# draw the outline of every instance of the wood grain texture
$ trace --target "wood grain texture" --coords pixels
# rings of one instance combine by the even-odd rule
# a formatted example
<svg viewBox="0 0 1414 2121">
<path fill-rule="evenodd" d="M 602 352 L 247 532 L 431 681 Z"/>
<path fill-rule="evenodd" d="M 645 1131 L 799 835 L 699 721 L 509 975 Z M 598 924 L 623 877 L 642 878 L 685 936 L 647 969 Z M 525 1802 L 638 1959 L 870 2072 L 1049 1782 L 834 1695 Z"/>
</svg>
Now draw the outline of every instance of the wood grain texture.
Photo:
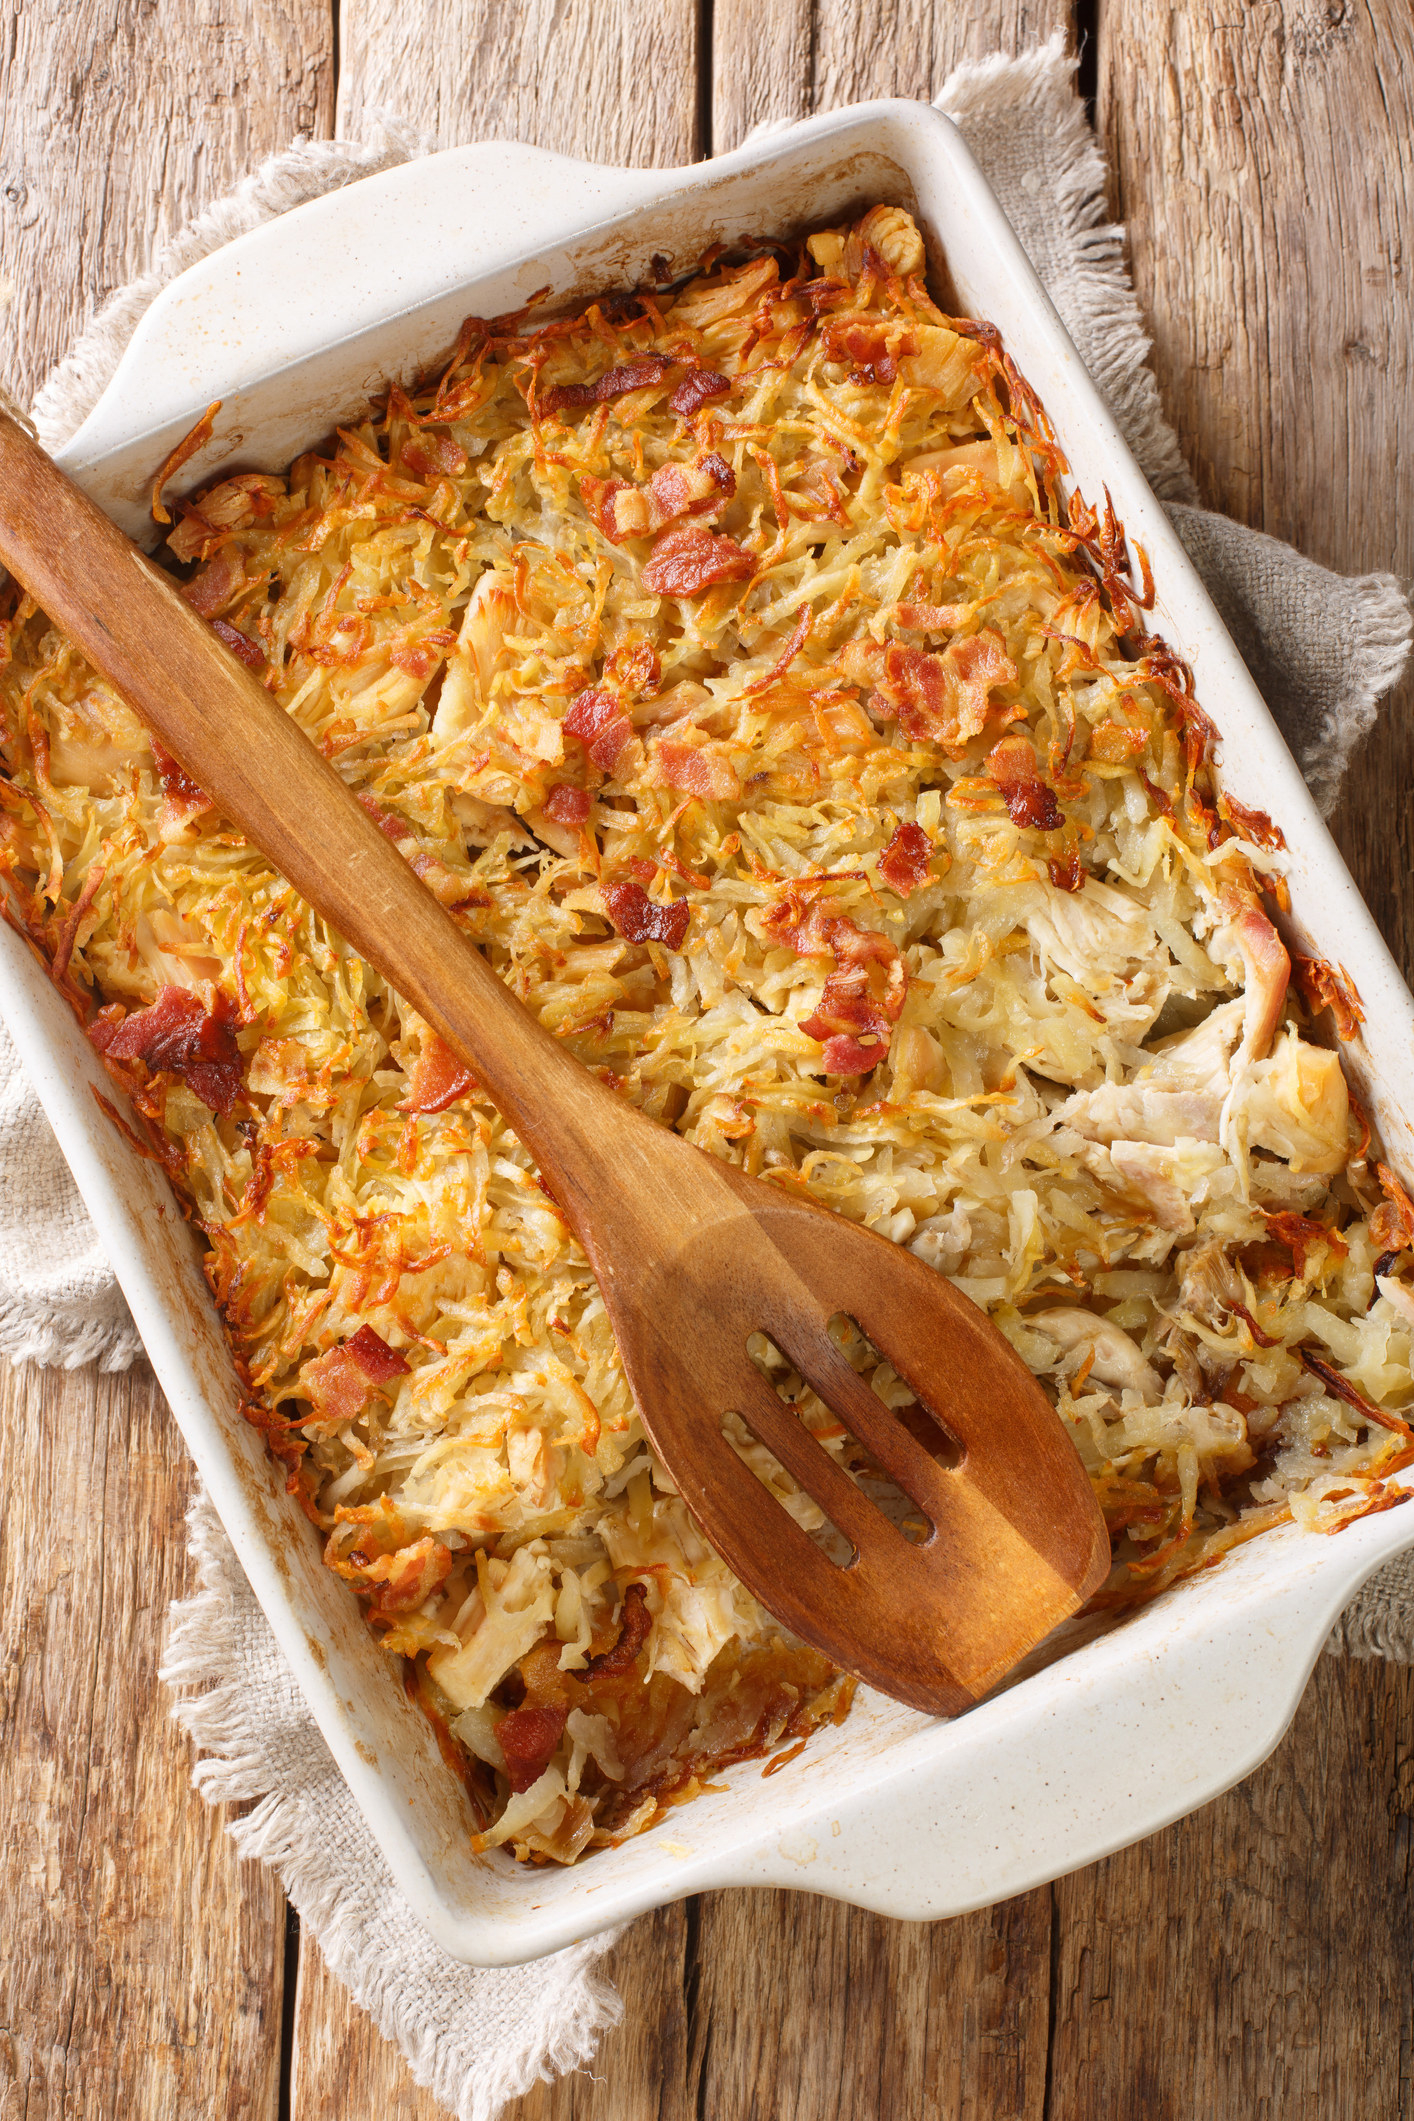
<svg viewBox="0 0 1414 2121">
<path fill-rule="evenodd" d="M 1050 2121 L 1195 2121 L 1404 2121 L 1411 2108 L 1411 1815 L 1414 1811 L 1414 1674 L 1406 1667 L 1321 1658 L 1290 1734 L 1268 1764 L 1239 1789 L 1158 1837 L 1058 1884 Z"/>
<path fill-rule="evenodd" d="M 275 2121 L 279 2100 L 284 1911 L 279 1886 L 259 1867 L 238 1865 L 224 1822 L 190 1790 L 191 1753 L 155 1675 L 168 1602 L 187 1587 L 183 1525 L 191 1468 L 154 1381 L 142 1366 L 126 1374 L 0 1372 L 0 1632 L 4 1645 L 0 1761 L 0 2117 L 30 2121 L 186 2121 L 193 2115 Z M 103 299 L 149 265 L 155 246 L 279 146 L 333 129 L 333 16 L 327 0 L 88 0 L 41 9 L 6 0 L 0 8 L 0 276 L 13 294 L 1 328 L 0 373 L 26 399 Z"/>
<path fill-rule="evenodd" d="M 814 0 L 715 0 L 712 19 L 712 152 L 729 152 L 757 125 L 770 120 L 795 119 L 851 102 L 883 97 L 933 97 L 959 62 L 1001 51 L 1018 52 L 1058 31 L 1070 33 L 1074 11 L 1068 0 L 997 0 L 997 5 L 970 5 L 964 0 Z"/>
<path fill-rule="evenodd" d="M 974 1915 L 943 1924 L 900 1923 L 811 1896 L 779 1891 L 717 1893 L 701 1901 L 701 1972 L 690 2029 L 696 2112 L 723 2121 L 769 2114 L 772 2121 L 858 2121 L 863 2115 L 907 2116 L 909 2121 L 1042 2121 L 1045 2098 L 1051 1908 L 1047 1888 Z"/>
<path fill-rule="evenodd" d="M 604 2036 L 591 2066 L 550 2084 L 541 2084 L 507 2109 L 503 2121 L 679 2121 L 696 2121 L 700 2113 L 690 2079 L 689 2027 L 693 1986 L 700 1963 L 690 1903 L 653 1912 L 633 1924 L 606 1958 L 605 1969 L 628 2003 L 622 2024 Z M 297 1996 L 290 2121 L 445 2121 L 446 2110 L 416 2085 L 400 2053 L 381 2038 L 367 2015 L 353 2006 L 311 1945 L 302 1955 Z"/>
<path fill-rule="evenodd" d="M 955 2121 L 1042 2121 L 1045 2105 L 1052 1895 L 1044 1889 L 976 1915 L 942 1925 L 897 1923 L 812 1896 L 776 1891 L 720 1892 L 654 1914 L 633 1925 L 605 1962 L 626 2003 L 624 2022 L 604 2038 L 591 2068 L 537 2088 L 507 2110 L 504 2121 L 806 2121 Z M 293 2121 L 435 2121 L 440 2110 L 312 1956 L 300 1970 Z"/>
<path fill-rule="evenodd" d="M 0 379 L 25 403 L 86 321 L 110 294 L 148 267 L 155 247 L 256 166 L 263 156 L 299 136 L 327 137 L 333 116 L 332 0 L 72 0 L 64 6 L 0 0 L 0 280 L 12 290 L 9 312 L 0 322 Z"/>
<path fill-rule="evenodd" d="M 0 1674 L 0 1909 L 0 2116 L 6 2121 L 110 2121 L 129 2114 L 144 2121 L 275 2121 L 278 2107 L 284 1914 L 279 1886 L 263 1868 L 239 1865 L 222 1819 L 190 1791 L 191 1753 L 155 1675 L 169 1602 L 189 1587 L 182 1519 L 190 1483 L 189 1461 L 150 1373 L 143 1365 L 119 1376 L 0 1369 Z"/>
<path fill-rule="evenodd" d="M 1345 572 L 1379 569 L 1414 575 L 1414 491 L 1397 462 L 1414 404 L 1414 334 L 1410 330 L 1414 232 L 1414 13 L 1406 0 L 1253 0 L 1236 10 L 1224 0 L 1101 0 L 1098 111 L 1116 170 L 1116 207 L 1128 224 L 1136 284 L 1153 333 L 1161 390 L 1207 504 L 1292 542 L 1311 557 Z M 1414 678 L 1408 678 L 1353 764 L 1334 827 L 1344 855 L 1406 974 L 1414 969 L 1414 900 L 1407 883 L 1414 857 Z"/>
<path fill-rule="evenodd" d="M 486 0 L 341 0 L 338 137 L 362 138 L 372 111 L 389 108 L 425 132 L 438 148 L 489 139 L 513 139 L 585 160 L 633 166 L 669 166 L 693 161 L 700 151 L 698 113 L 699 5 L 688 0 Z"/>
</svg>

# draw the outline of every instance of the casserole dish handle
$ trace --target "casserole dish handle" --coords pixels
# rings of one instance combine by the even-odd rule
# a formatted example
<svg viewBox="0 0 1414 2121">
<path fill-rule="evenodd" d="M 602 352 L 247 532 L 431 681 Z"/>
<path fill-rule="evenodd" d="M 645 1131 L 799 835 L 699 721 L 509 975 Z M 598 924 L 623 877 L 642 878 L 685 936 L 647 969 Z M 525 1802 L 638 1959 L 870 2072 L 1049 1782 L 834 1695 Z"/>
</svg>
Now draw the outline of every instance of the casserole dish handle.
<svg viewBox="0 0 1414 2121">
<path fill-rule="evenodd" d="M 1054 1692 L 1039 1721 L 1026 1687 L 1005 1689 L 952 1725 L 948 1760 L 923 1755 L 889 1780 L 886 1802 L 875 1788 L 850 1789 L 826 1809 L 811 1792 L 792 1825 L 713 1877 L 713 1884 L 766 1885 L 817 1892 L 902 1919 L 933 1920 L 968 1912 L 1074 1872 L 1185 1817 L 1255 1772 L 1286 1734 L 1332 1627 L 1356 1590 L 1402 1542 L 1386 1515 L 1346 1528 L 1348 1574 L 1323 1567 L 1324 1554 L 1312 1551 L 1274 1594 L 1258 1570 L 1231 1572 L 1226 1584 L 1210 1583 L 1202 1620 L 1192 1625 L 1192 1595 L 1146 1617 L 1169 1623 L 1160 1656 L 1151 1638 L 1136 1662 L 1125 1626 L 1049 1671 Z M 1277 1537 L 1299 1554 L 1301 1536 L 1290 1529 Z M 1136 1686 L 1136 1669 L 1148 1672 L 1150 1684 Z"/>
</svg>

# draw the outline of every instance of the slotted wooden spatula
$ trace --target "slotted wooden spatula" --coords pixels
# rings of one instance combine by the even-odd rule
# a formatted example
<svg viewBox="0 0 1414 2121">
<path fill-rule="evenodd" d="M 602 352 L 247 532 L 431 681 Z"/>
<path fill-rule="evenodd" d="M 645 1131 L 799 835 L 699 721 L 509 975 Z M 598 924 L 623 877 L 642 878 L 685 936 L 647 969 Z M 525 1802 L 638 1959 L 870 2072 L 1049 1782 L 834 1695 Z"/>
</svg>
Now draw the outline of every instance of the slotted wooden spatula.
<svg viewBox="0 0 1414 2121">
<path fill-rule="evenodd" d="M 753 1180 L 634 1111 L 578 1064 L 515 999 L 298 728 L 151 562 L 66 478 L 18 423 L 0 413 L 0 558 L 193 778 L 292 884 L 428 1021 L 496 1099 L 593 1264 L 646 1432 L 706 1536 L 768 1610 L 845 1669 L 922 1710 L 955 1714 L 979 1697 L 1101 1584 L 1110 1559 L 1105 1528 L 1077 1454 L 1037 1382 L 982 1312 L 908 1252 L 820 1207 L 799 1191 Z M 748 1338 L 765 1332 L 929 1523 L 928 1536 L 912 1544 L 835 1463 L 748 1356 Z M 829 1559 L 746 1466 L 722 1431 L 727 1414 L 736 1413 L 819 1505 L 854 1551 L 846 1566 Z M 915 1394 L 921 1410 L 905 1425 L 860 1378 L 826 1331 L 833 1315 L 848 1313 Z"/>
</svg>

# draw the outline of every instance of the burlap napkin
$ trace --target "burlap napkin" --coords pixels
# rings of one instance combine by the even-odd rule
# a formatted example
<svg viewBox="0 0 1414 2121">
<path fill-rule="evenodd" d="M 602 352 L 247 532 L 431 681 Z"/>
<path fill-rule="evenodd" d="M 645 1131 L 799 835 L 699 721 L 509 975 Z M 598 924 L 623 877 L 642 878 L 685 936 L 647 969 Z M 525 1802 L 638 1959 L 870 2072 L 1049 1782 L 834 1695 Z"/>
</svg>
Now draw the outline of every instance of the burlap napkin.
<svg viewBox="0 0 1414 2121">
<path fill-rule="evenodd" d="M 585 2061 L 622 2006 L 593 1966 L 607 1939 L 519 1969 L 480 1973 L 447 1960 L 411 1919 L 308 1713 L 207 1501 L 199 1496 L 190 1521 L 201 1590 L 174 1610 L 163 1676 L 180 1692 L 176 1712 L 205 1753 L 194 1779 L 209 1801 L 259 1800 L 231 1829 L 244 1852 L 272 1864 L 335 1971 L 406 2056 L 416 2077 L 464 2121 L 487 2121 L 535 2081 Z M 1196 509 L 1193 483 L 1162 413 L 1118 229 L 1104 222 L 1104 169 L 1059 39 L 1015 62 L 1000 59 L 958 69 L 936 101 L 958 121 L 1234 633 L 1323 808 L 1332 805 L 1348 758 L 1409 653 L 1410 607 L 1391 576 L 1340 579 L 1272 540 Z M 135 1333 L 67 1172 L 0 1027 L 0 1351 L 11 1360 L 123 1367 L 138 1352 Z M 100 394 L 139 316 L 167 279 L 234 236 L 310 198 L 425 151 L 422 140 L 388 119 L 372 145 L 303 144 L 274 159 L 182 233 L 146 277 L 115 298 L 37 397 L 33 417 L 51 447 L 71 434 Z M 1349 1609 L 1333 1643 L 1364 1655 L 1414 1656 L 1414 1568 L 1396 1562 Z M 397 1965 L 389 1966 L 382 1939 L 398 1937 Z"/>
</svg>

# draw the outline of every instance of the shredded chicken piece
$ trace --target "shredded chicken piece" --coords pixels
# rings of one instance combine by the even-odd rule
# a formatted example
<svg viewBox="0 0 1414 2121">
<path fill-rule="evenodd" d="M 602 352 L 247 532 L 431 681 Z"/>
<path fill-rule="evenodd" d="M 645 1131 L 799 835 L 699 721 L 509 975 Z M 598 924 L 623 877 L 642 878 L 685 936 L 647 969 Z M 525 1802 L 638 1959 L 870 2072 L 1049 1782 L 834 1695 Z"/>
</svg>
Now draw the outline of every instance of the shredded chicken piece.
<svg viewBox="0 0 1414 2121">
<path fill-rule="evenodd" d="M 1138 1392 L 1145 1400 L 1155 1400 L 1161 1396 L 1160 1378 L 1125 1331 L 1085 1310 L 1058 1309 L 1030 1314 L 1027 1325 L 1047 1335 L 1066 1351 L 1081 1349 L 1090 1357 L 1090 1372 L 1101 1382 Z"/>
</svg>

